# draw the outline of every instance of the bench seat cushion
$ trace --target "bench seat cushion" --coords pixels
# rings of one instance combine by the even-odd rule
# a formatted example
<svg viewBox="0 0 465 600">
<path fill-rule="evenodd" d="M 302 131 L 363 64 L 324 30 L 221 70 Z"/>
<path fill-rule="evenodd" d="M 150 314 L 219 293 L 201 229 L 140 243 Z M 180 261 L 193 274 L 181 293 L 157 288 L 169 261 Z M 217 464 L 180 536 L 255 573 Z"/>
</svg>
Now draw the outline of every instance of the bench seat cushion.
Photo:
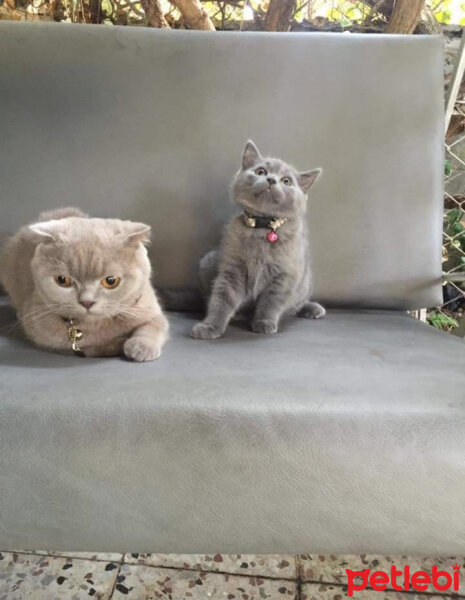
<svg viewBox="0 0 465 600">
<path fill-rule="evenodd" d="M 224 338 L 210 343 L 187 338 L 194 316 L 171 314 L 172 338 L 159 362 L 134 364 L 121 359 L 86 359 L 43 352 L 20 340 L 0 338 L 0 547 L 59 550 L 196 552 L 306 552 L 463 553 L 465 549 L 465 351 L 462 341 L 397 312 L 331 311 L 324 321 L 289 320 L 275 337 L 258 336 L 241 325 L 230 326 Z M 10 308 L 3 307 L 3 326 L 12 316 Z"/>
</svg>

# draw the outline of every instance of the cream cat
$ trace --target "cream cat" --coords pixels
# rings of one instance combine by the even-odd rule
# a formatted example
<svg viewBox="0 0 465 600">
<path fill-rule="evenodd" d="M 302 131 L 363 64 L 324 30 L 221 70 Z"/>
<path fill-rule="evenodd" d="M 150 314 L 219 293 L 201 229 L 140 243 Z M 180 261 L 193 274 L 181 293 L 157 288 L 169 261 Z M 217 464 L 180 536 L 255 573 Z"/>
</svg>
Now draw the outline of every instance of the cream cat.
<svg viewBox="0 0 465 600">
<path fill-rule="evenodd" d="M 89 218 L 77 209 L 67 208 L 41 214 L 38 222 L 22 228 L 6 242 L 0 265 L 0 279 L 11 300 L 27 337 L 39 346 L 55 351 L 80 354 L 90 358 L 123 354 L 134 361 L 146 361 L 158 359 L 168 335 L 168 324 L 150 282 L 151 268 L 144 244 L 149 241 L 150 227 L 145 224 L 114 219 Z"/>
</svg>

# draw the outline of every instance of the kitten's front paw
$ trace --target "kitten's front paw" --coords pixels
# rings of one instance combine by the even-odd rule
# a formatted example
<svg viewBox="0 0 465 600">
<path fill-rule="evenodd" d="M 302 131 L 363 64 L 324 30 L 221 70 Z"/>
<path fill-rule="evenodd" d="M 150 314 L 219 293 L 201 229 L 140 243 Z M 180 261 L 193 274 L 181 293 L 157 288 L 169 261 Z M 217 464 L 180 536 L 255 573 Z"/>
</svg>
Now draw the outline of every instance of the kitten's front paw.
<svg viewBox="0 0 465 600">
<path fill-rule="evenodd" d="M 319 319 L 324 317 L 326 313 L 325 308 L 318 303 L 314 302 L 308 302 L 303 306 L 298 315 L 300 317 L 312 319 Z"/>
<path fill-rule="evenodd" d="M 253 332 L 258 333 L 267 334 L 267 335 L 276 333 L 278 330 L 278 324 L 274 321 L 270 319 L 264 319 L 260 320 L 253 321 L 251 327 Z"/>
<path fill-rule="evenodd" d="M 151 338 L 143 338 L 135 336 L 127 340 L 124 345 L 123 350 L 126 357 L 137 362 L 151 361 L 159 358 L 161 354 L 161 349 Z"/>
<path fill-rule="evenodd" d="M 197 339 L 216 339 L 222 336 L 222 332 L 218 328 L 212 325 L 208 324 L 204 322 L 200 322 L 195 325 L 190 332 L 190 337 Z"/>
</svg>

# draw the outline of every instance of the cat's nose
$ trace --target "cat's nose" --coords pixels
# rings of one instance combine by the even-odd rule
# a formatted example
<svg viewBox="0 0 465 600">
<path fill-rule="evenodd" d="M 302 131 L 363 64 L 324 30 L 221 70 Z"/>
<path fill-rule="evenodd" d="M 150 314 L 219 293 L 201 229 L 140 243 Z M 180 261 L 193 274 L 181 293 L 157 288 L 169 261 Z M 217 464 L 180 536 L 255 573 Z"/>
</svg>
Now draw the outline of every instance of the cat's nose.
<svg viewBox="0 0 465 600">
<path fill-rule="evenodd" d="M 80 302 L 86 309 L 90 309 L 95 303 L 95 301 L 89 300 L 81 300 Z"/>
<path fill-rule="evenodd" d="M 276 183 L 276 179 L 272 177 L 267 177 L 267 182 L 271 185 L 277 184 Z"/>
</svg>

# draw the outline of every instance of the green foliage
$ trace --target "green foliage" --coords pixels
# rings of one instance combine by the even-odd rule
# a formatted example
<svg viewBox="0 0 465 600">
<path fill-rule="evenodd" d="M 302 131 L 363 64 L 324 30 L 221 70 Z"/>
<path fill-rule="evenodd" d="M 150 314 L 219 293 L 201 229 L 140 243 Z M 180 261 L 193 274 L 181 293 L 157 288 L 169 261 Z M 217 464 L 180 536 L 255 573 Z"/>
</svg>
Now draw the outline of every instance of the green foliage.
<svg viewBox="0 0 465 600">
<path fill-rule="evenodd" d="M 448 177 L 450 176 L 452 170 L 451 167 L 451 161 L 447 159 L 445 162 L 445 176 Z"/>
<path fill-rule="evenodd" d="M 455 328 L 459 326 L 458 322 L 453 318 L 441 312 L 437 311 L 433 311 L 428 314 L 427 319 L 429 323 L 438 329 L 446 331 L 450 331 Z"/>
<path fill-rule="evenodd" d="M 462 272 L 465 267 L 465 212 L 461 207 L 457 206 L 445 210 L 443 226 L 445 237 L 443 248 L 443 258 L 444 270 L 447 272 L 452 270 L 458 273 Z M 427 316 L 427 320 L 436 328 L 446 331 L 450 331 L 458 327 L 458 322 L 448 313 L 453 313 L 457 309 L 452 309 L 453 303 L 446 303 L 443 308 L 443 312 L 437 311 L 431 311 Z M 460 292 L 464 285 L 458 282 L 454 286 L 456 290 L 458 298 L 460 298 Z"/>
<path fill-rule="evenodd" d="M 376 15 L 372 14 L 372 8 L 367 4 L 362 1 L 352 0 L 313 0 L 312 7 L 312 15 L 326 18 L 332 21 L 339 21 L 342 27 L 347 27 L 354 23 L 362 23 L 368 16 L 375 21 L 378 17 L 384 20 L 382 14 Z M 426 5 L 431 8 L 437 20 L 442 24 L 465 24 L 465 0 L 427 0 Z"/>
<path fill-rule="evenodd" d="M 449 237 L 453 238 L 451 245 L 455 248 L 464 252 L 465 254 L 465 211 L 458 207 L 456 208 L 445 210 L 444 231 Z"/>
<path fill-rule="evenodd" d="M 465 24 L 465 2 L 462 0 L 433 0 L 426 3 L 432 8 L 432 9 L 438 21 L 443 24 Z"/>
<path fill-rule="evenodd" d="M 132 25 L 144 25 L 145 15 L 139 0 L 12 0 L 8 2 L 0 0 L 0 19 L 4 18 L 44 20 L 54 20 L 72 22 L 95 22 L 95 6 L 99 7 L 98 23 L 102 20 L 107 24 Z M 295 22 L 301 22 L 308 20 L 319 26 L 327 21 L 338 23 L 344 30 L 355 26 L 376 26 L 381 32 L 389 19 L 389 15 L 383 6 L 373 0 L 296 0 Z M 233 29 L 262 22 L 269 6 L 269 0 L 201 0 L 203 8 L 211 18 L 218 29 Z M 439 22 L 443 24 L 458 24 L 465 25 L 465 0 L 426 0 L 426 6 L 430 8 Z M 169 16 L 170 25 L 175 27 L 184 26 L 179 11 L 167 0 L 158 0 L 164 13 Z M 373 6 L 378 6 L 378 10 L 373 10 Z"/>
<path fill-rule="evenodd" d="M 369 12 L 369 9 L 361 2 L 340 1 L 332 5 L 328 15 L 329 19 L 338 21 L 343 28 L 348 27 L 354 22 L 361 23 Z"/>
</svg>

